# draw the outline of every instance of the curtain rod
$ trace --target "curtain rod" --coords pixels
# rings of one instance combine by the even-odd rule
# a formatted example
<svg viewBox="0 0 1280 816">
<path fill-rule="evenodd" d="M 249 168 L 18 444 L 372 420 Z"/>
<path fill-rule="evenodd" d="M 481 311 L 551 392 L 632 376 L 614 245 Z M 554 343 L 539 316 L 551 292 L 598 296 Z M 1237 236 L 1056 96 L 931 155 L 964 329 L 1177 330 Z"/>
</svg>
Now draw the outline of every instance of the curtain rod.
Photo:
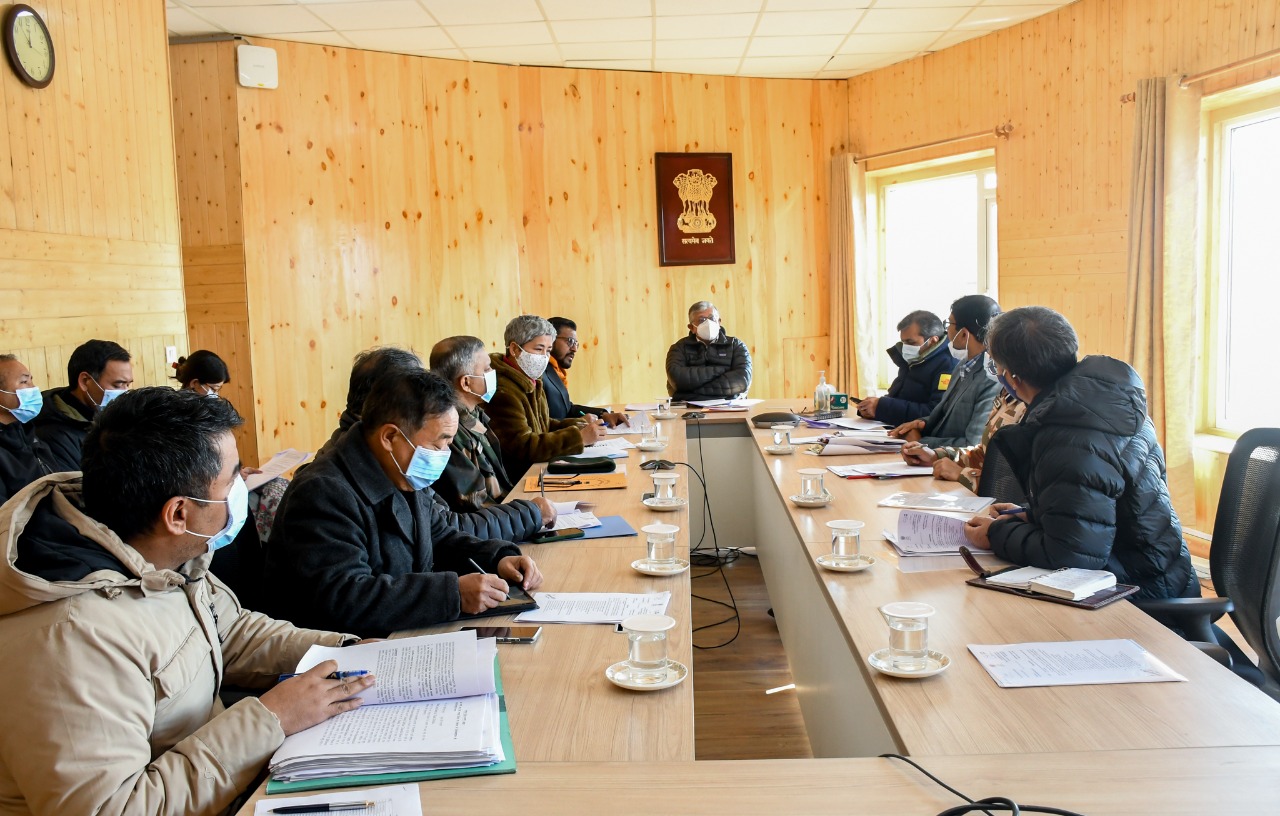
<svg viewBox="0 0 1280 816">
<path fill-rule="evenodd" d="M 1280 56 L 1280 48 L 1266 52 L 1225 65 L 1221 67 L 1189 76 L 1185 75 L 1181 77 L 1178 84 L 1180 88 L 1185 88 L 1192 84 L 1197 83 L 1221 74 L 1230 72 L 1253 64 Z"/>
<path fill-rule="evenodd" d="M 885 157 L 932 147 L 941 146 L 993 135 L 998 138 L 1007 138 L 1015 127 L 1010 123 L 1006 122 L 990 130 L 925 143 L 855 158 L 855 162 L 860 163 Z"/>
</svg>

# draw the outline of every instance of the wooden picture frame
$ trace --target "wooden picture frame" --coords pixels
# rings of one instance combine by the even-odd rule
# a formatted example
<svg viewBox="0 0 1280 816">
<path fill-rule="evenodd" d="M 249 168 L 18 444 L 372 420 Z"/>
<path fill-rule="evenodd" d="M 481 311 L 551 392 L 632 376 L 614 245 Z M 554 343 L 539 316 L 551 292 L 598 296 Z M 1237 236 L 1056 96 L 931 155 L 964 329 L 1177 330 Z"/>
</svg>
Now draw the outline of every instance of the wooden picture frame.
<svg viewBox="0 0 1280 816">
<path fill-rule="evenodd" d="M 658 152 L 654 160 L 658 217 L 659 266 L 735 264 L 735 246 L 732 161 L 732 153 L 668 153 Z"/>
</svg>

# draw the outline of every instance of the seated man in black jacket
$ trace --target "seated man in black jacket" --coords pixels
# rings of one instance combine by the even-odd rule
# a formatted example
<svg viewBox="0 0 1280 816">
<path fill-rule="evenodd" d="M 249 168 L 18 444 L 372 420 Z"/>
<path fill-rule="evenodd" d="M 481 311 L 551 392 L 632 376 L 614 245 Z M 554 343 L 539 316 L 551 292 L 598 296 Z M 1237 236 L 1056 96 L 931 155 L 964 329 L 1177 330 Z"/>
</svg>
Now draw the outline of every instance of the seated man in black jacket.
<svg viewBox="0 0 1280 816">
<path fill-rule="evenodd" d="M 751 380 L 751 357 L 746 345 L 740 340 L 726 334 L 721 327 L 719 312 L 711 302 L 701 301 L 691 305 L 688 314 L 688 335 L 675 343 L 669 349 L 665 360 L 669 396 L 678 401 L 740 398 L 747 393 Z"/>
<path fill-rule="evenodd" d="M 1000 383 L 1028 406 L 1020 424 L 1002 426 L 992 437 L 988 448 L 999 449 L 1011 465 L 1027 499 L 1024 514 L 996 515 L 1015 506 L 1001 503 L 968 522 L 964 531 L 969 542 L 1014 563 L 1051 569 L 1070 567 L 1109 570 L 1119 582 L 1138 585 L 1141 598 L 1199 597 L 1200 591 L 1166 483 L 1164 458 L 1147 411 L 1144 386 L 1135 371 L 1124 362 L 1105 356 L 1089 356 L 1077 363 L 1077 336 L 1063 315 L 1044 307 L 1019 307 L 993 320 L 987 340 Z"/>
<path fill-rule="evenodd" d="M 896 426 L 928 416 L 946 394 L 957 361 L 945 349 L 946 343 L 942 342 L 946 334 L 942 320 L 932 312 L 921 310 L 908 314 L 897 325 L 900 341 L 886 351 L 899 370 L 885 397 L 868 397 L 857 404 L 858 416 Z"/>
<path fill-rule="evenodd" d="M 32 423 L 33 432 L 49 447 L 51 456 L 50 464 L 55 471 L 80 471 L 83 442 L 97 413 L 112 400 L 130 388 L 134 379 L 129 352 L 114 342 L 94 339 L 83 343 L 72 352 L 67 364 L 68 382 L 67 387 L 50 389 L 43 394 L 42 410 Z"/>
<path fill-rule="evenodd" d="M 445 468 L 458 419 L 451 387 L 434 373 L 418 371 L 384 377 L 375 384 L 362 410 L 362 418 L 340 440 L 333 451 L 298 474 L 283 498 L 267 553 L 267 583 L 275 588 L 270 603 L 276 616 L 303 625 L 330 623 L 363 636 L 383 636 L 395 630 L 419 628 L 491 609 L 507 597 L 508 579 L 531 591 L 543 582 L 536 564 L 509 541 L 477 539 L 452 527 L 425 489 Z"/>
<path fill-rule="evenodd" d="M 563 419 L 591 414 L 600 417 L 605 425 L 611 427 L 621 424 L 629 424 L 626 413 L 612 412 L 607 409 L 573 403 L 567 388 L 568 374 L 579 348 L 576 323 L 565 317 L 552 317 L 547 320 L 557 332 L 551 348 L 549 364 L 541 379 L 545 389 L 550 417 L 554 419 Z"/>
<path fill-rule="evenodd" d="M 30 370 L 12 354 L 2 354 L 0 358 L 0 505 L 36 479 L 54 472 L 49 464 L 50 452 L 44 443 L 23 427 L 40 412 L 43 394 L 35 386 Z"/>
</svg>

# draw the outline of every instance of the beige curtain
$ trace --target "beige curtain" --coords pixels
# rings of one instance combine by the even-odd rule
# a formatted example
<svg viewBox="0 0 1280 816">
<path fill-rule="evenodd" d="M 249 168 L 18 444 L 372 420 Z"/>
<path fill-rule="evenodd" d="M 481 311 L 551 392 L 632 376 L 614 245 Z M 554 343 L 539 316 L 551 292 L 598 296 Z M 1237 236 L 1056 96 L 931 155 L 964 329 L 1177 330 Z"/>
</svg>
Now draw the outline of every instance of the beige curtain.
<svg viewBox="0 0 1280 816">
<path fill-rule="evenodd" d="M 874 271 L 867 268 L 866 184 L 864 171 L 851 154 L 841 154 L 832 158 L 830 193 L 830 345 L 831 365 L 830 378 L 837 388 L 854 396 L 864 396 L 872 393 L 875 383 L 874 302 Z"/>
<path fill-rule="evenodd" d="M 1164 448 L 1173 502 L 1183 520 L 1195 519 L 1192 446 L 1195 429 L 1195 367 L 1197 328 L 1198 205 L 1200 200 L 1200 98 L 1194 89 L 1180 89 L 1176 78 L 1140 80 L 1136 92 L 1127 284 L 1127 357 L 1146 384 L 1150 416 Z"/>
</svg>

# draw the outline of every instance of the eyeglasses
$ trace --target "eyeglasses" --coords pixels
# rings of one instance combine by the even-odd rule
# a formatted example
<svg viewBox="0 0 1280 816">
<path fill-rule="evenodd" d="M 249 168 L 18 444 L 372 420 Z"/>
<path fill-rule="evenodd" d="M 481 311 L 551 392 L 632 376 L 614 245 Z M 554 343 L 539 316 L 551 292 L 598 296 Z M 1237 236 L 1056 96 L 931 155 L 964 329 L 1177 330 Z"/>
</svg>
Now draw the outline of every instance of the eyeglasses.
<svg viewBox="0 0 1280 816">
<path fill-rule="evenodd" d="M 562 336 L 556 338 L 561 341 L 562 341 L 567 345 L 569 349 L 576 349 L 580 347 L 580 341 L 575 337 L 566 337 Z"/>
</svg>

